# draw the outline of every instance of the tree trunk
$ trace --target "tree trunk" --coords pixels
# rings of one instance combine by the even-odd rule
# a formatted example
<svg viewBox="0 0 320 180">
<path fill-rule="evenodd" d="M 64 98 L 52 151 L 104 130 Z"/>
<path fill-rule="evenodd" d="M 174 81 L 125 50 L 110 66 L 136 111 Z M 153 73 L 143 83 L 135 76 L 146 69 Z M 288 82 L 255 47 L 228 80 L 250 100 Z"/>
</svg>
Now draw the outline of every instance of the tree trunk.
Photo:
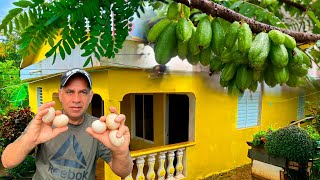
<svg viewBox="0 0 320 180">
<path fill-rule="evenodd" d="M 307 33 L 289 30 L 287 29 L 283 29 L 273 26 L 256 21 L 255 20 L 242 15 L 232 10 L 208 0 L 173 0 L 175 1 L 186 5 L 190 7 L 196 8 L 200 10 L 205 13 L 214 17 L 220 17 L 230 22 L 237 21 L 244 21 L 250 25 L 251 30 L 255 33 L 261 32 L 263 31 L 268 32 L 273 29 L 275 29 L 294 37 L 297 42 L 304 43 L 317 42 L 315 41 L 320 40 L 320 35 L 318 34 Z"/>
</svg>

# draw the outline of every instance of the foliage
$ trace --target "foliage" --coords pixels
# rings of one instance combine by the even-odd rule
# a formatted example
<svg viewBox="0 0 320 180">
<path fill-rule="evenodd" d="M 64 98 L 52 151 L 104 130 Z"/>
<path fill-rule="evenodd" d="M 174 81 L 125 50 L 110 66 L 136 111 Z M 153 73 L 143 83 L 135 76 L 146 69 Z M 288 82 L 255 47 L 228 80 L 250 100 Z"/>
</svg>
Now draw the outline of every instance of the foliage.
<svg viewBox="0 0 320 180">
<path fill-rule="evenodd" d="M 15 33 L 5 36 L 1 36 L 1 33 L 0 36 L 0 62 L 4 62 L 7 60 L 13 60 L 14 62 L 14 64 L 12 64 L 16 67 L 19 67 L 21 62 L 22 57 L 21 56 L 18 52 L 17 50 L 18 48 L 18 44 L 17 44 L 19 36 L 19 35 Z"/>
<path fill-rule="evenodd" d="M 4 62 L 0 62 L 0 115 L 6 113 L 9 109 L 26 106 L 28 103 L 28 88 L 27 84 L 22 83 L 19 76 L 19 68 L 14 65 L 16 63 L 12 60 L 8 60 Z"/>
<path fill-rule="evenodd" d="M 264 141 L 267 135 L 274 131 L 274 130 L 271 126 L 267 131 L 263 130 L 261 130 L 257 133 L 253 135 L 253 142 L 252 140 L 253 145 L 257 146 L 261 145 L 265 143 L 265 141 Z"/>
<path fill-rule="evenodd" d="M 84 52 L 81 56 L 88 57 L 84 65 L 85 66 L 92 62 L 91 53 L 99 60 L 101 56 L 112 58 L 121 49 L 124 41 L 131 29 L 131 23 L 133 14 L 139 10 L 144 11 L 144 1 L 133 1 L 117 0 L 112 2 L 104 0 L 66 0 L 54 1 L 34 0 L 30 1 L 26 0 L 22 0 L 12 3 L 17 7 L 9 11 L 8 15 L 3 20 L 0 29 L 6 34 L 18 29 L 23 29 L 21 36 L 21 41 L 19 42 L 20 50 L 24 58 L 32 53 L 37 54 L 42 45 L 47 43 L 53 48 L 45 55 L 48 57 L 54 55 L 53 64 L 58 51 L 62 59 L 71 54 L 71 49 L 74 49 L 76 44 L 79 44 Z M 57 42 L 53 42 L 59 35 L 62 39 Z"/>
<path fill-rule="evenodd" d="M 7 169 L 5 169 L 7 173 L 9 173 L 12 177 L 17 178 L 22 178 L 30 176 L 35 172 L 36 168 L 35 161 L 35 157 L 31 155 L 28 155 L 23 162 L 19 164 L 19 165 L 13 168 Z"/>
<path fill-rule="evenodd" d="M 320 104 L 319 99 L 315 99 L 314 101 L 307 101 L 305 102 L 306 106 L 305 104 L 306 113 L 307 111 L 306 117 L 314 117 L 314 118 L 312 122 L 313 127 L 319 132 L 320 132 Z"/>
<path fill-rule="evenodd" d="M 0 116 L 0 137 L 1 137 L 0 141 L 0 145 L 1 149 L 2 149 L 17 139 L 21 134 L 27 126 L 29 122 L 33 119 L 34 115 L 34 114 L 30 109 L 29 107 L 25 108 L 22 108 L 8 112 L 6 115 Z"/>
<path fill-rule="evenodd" d="M 307 129 L 306 130 L 311 139 L 315 141 L 319 141 L 320 140 L 320 136 L 319 133 L 316 128 L 312 125 L 308 125 L 303 129 Z"/>
<path fill-rule="evenodd" d="M 315 153 L 315 143 L 309 136 L 307 131 L 297 126 L 289 126 L 277 130 L 271 133 L 267 136 L 267 140 L 265 146 L 266 151 L 271 155 L 278 157 L 283 157 L 289 160 L 294 161 L 300 163 L 306 163 L 309 159 L 313 157 Z"/>
</svg>

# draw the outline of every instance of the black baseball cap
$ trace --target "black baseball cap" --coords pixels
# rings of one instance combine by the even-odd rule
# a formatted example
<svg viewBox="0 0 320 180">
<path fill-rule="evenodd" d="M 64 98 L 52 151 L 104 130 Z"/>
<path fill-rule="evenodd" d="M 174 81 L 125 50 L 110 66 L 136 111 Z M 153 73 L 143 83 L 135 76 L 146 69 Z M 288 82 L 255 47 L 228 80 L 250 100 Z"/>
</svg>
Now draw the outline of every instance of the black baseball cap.
<svg viewBox="0 0 320 180">
<path fill-rule="evenodd" d="M 71 69 L 66 71 L 61 75 L 60 88 L 64 87 L 69 79 L 74 75 L 76 74 L 80 74 L 84 76 L 88 82 L 88 85 L 91 90 L 92 88 L 92 82 L 90 74 L 86 71 L 82 69 L 78 68 L 73 68 L 75 69 Z"/>
</svg>

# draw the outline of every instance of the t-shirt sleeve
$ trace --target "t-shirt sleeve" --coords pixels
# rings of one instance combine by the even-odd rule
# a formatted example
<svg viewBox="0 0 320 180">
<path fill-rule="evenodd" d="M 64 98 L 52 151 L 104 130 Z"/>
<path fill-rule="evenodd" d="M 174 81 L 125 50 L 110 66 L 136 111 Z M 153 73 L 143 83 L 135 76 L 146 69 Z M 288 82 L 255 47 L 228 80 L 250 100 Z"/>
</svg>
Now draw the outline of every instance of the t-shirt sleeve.
<svg viewBox="0 0 320 180">
<path fill-rule="evenodd" d="M 99 151 L 98 153 L 100 154 L 98 154 L 100 158 L 101 158 L 107 163 L 109 163 L 111 161 L 112 155 L 112 151 L 108 148 L 104 146 L 100 141 L 99 144 Z"/>
</svg>

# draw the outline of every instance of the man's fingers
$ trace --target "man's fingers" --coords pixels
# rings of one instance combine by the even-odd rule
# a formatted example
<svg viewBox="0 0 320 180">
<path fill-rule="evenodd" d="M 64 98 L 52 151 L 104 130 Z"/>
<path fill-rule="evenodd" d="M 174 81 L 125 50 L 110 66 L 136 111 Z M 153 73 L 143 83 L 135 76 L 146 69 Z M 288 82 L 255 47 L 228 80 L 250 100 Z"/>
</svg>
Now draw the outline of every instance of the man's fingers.
<svg viewBox="0 0 320 180">
<path fill-rule="evenodd" d="M 50 107 L 53 107 L 55 105 L 55 101 L 53 101 L 46 103 L 42 104 L 39 108 L 39 111 L 41 111 Z"/>
<path fill-rule="evenodd" d="M 112 113 L 118 114 L 117 109 L 114 107 L 109 107 L 109 111 Z"/>
<path fill-rule="evenodd" d="M 128 127 L 126 126 L 120 126 L 116 136 L 119 138 L 124 135 L 128 133 L 129 131 Z"/>
<path fill-rule="evenodd" d="M 121 124 L 122 125 L 124 125 L 126 118 L 127 117 L 123 114 L 119 114 L 115 119 L 115 122 L 117 122 Z"/>
</svg>

